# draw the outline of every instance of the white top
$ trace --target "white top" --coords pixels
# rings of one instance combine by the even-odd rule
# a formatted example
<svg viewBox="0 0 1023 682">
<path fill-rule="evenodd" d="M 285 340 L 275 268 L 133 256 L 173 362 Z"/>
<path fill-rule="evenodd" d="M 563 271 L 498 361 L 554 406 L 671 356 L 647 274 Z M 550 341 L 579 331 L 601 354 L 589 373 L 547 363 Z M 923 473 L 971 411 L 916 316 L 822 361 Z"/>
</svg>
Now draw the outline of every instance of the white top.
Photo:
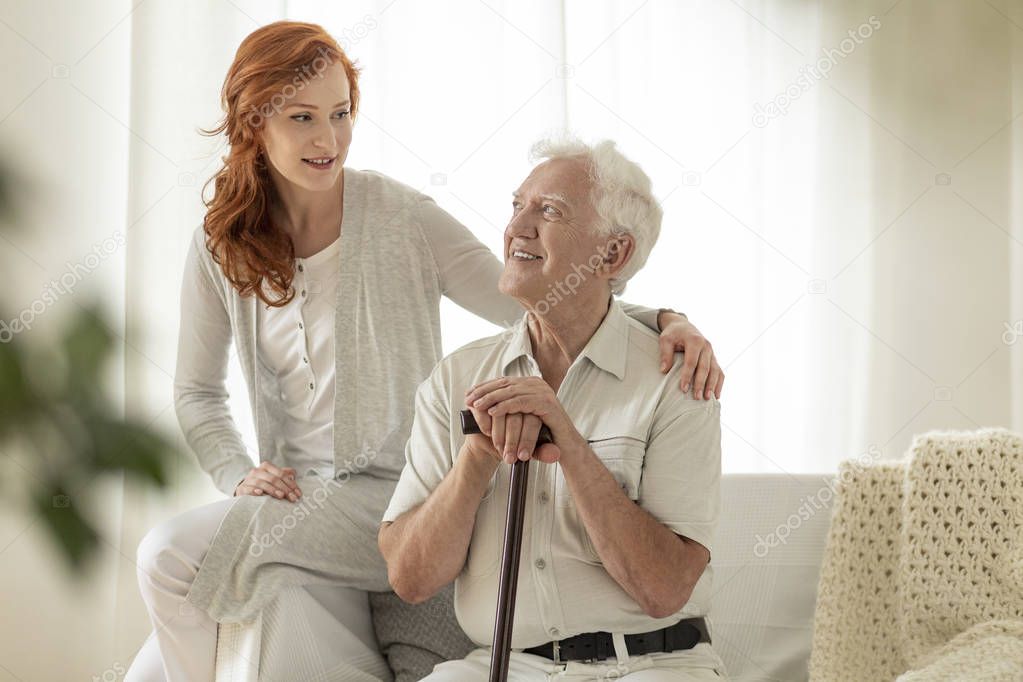
<svg viewBox="0 0 1023 682">
<path fill-rule="evenodd" d="M 682 354 L 667 375 L 658 371 L 658 334 L 625 315 L 619 302 L 613 301 L 604 320 L 569 369 L 556 395 L 567 413 L 629 497 L 674 532 L 700 543 L 710 550 L 720 508 L 720 403 L 715 399 L 700 401 L 679 390 Z M 560 466 L 533 461 L 530 469 L 512 648 L 525 648 L 587 632 L 637 633 L 665 627 L 685 618 L 708 614 L 713 574 L 708 564 L 686 605 L 677 614 L 661 619 L 651 618 L 605 570 L 577 513 Z M 464 440 L 459 419 L 466 390 L 477 383 L 502 376 L 539 376 L 524 316 L 511 331 L 466 345 L 443 359 L 417 391 L 414 420 L 404 468 L 383 521 L 392 521 L 425 501 L 452 468 Z M 480 646 L 488 646 L 492 639 L 511 466 L 500 466 L 479 507 L 465 565 L 455 582 L 455 608 L 461 628 Z"/>
<path fill-rule="evenodd" d="M 260 301 L 257 308 L 257 357 L 277 379 L 285 419 L 281 419 L 277 450 L 286 465 L 294 467 L 299 477 L 314 472 L 330 478 L 334 473 L 333 419 L 335 379 L 334 329 L 341 241 L 340 235 L 332 244 L 308 258 L 296 258 L 293 285 L 296 296 L 284 307 L 271 307 Z"/>
</svg>

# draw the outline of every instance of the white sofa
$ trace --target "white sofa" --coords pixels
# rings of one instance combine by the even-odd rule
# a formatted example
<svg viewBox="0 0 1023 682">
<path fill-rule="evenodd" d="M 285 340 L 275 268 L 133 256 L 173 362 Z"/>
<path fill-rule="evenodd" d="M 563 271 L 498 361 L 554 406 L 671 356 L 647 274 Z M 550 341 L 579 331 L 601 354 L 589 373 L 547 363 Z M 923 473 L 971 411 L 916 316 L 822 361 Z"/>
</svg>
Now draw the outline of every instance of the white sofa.
<svg viewBox="0 0 1023 682">
<path fill-rule="evenodd" d="M 722 477 L 722 510 L 712 561 L 714 569 L 714 592 L 709 620 L 712 639 L 734 682 L 806 681 L 818 576 L 830 519 L 833 475 L 735 474 Z M 258 623 L 249 626 L 221 625 L 217 656 L 217 682 L 246 682 L 258 680 L 391 679 L 386 664 L 377 651 L 366 595 L 347 589 L 315 587 L 291 589 L 266 610 Z M 368 672 L 364 675 L 350 669 L 340 674 L 349 665 Z M 350 631 L 340 626 L 339 618 L 349 624 Z"/>
</svg>

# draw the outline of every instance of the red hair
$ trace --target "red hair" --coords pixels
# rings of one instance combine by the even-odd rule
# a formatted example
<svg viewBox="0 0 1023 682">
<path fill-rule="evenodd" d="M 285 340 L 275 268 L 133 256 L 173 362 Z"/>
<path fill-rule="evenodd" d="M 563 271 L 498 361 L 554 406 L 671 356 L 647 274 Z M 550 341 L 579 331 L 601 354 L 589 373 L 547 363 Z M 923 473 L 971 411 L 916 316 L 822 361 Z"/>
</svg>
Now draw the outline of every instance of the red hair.
<svg viewBox="0 0 1023 682">
<path fill-rule="evenodd" d="M 203 196 L 210 182 L 214 184 L 214 196 L 209 200 L 203 199 L 207 212 L 204 219 L 206 246 L 240 296 L 256 295 L 268 305 L 284 306 L 295 296 L 291 286 L 294 277 L 294 246 L 289 235 L 270 220 L 269 208 L 277 196 L 260 146 L 261 132 L 265 119 L 280 112 L 284 102 L 304 87 L 313 69 L 312 77 L 322 77 L 322 72 L 336 61 L 342 64 L 350 86 L 351 118 L 355 118 L 359 101 L 358 70 L 347 57 L 336 40 L 317 24 L 279 21 L 257 29 L 243 40 L 226 75 L 221 95 L 225 117 L 216 128 L 200 132 L 211 136 L 226 132 L 230 149 L 223 166 L 203 187 Z M 264 280 L 276 297 L 273 301 L 264 290 Z"/>
</svg>

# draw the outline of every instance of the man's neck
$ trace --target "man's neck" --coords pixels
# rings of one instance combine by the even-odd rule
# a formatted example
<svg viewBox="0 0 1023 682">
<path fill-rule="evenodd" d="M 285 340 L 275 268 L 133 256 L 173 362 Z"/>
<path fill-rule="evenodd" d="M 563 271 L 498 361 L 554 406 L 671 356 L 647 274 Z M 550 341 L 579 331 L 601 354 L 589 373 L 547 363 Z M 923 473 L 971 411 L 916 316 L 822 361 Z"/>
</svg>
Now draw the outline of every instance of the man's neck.
<svg viewBox="0 0 1023 682">
<path fill-rule="evenodd" d="M 576 299 L 567 304 L 550 307 L 543 316 L 531 309 L 527 323 L 532 351 L 544 378 L 556 392 L 569 368 L 600 326 L 609 309 L 610 295 L 605 292 L 593 292 L 589 301 Z M 577 296 L 581 296 L 583 292 L 577 292 Z"/>
</svg>

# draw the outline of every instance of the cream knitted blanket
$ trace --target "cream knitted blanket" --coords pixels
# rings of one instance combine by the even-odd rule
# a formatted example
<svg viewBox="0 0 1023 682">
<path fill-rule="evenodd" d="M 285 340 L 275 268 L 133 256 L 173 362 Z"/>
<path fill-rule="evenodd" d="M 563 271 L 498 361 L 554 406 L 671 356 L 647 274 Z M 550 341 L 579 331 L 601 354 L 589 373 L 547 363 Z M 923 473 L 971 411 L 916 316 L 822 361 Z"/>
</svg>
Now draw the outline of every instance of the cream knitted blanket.
<svg viewBox="0 0 1023 682">
<path fill-rule="evenodd" d="M 840 468 L 832 521 L 818 589 L 809 678 L 817 682 L 1023 681 L 1023 438 L 1003 429 L 985 429 L 973 432 L 931 432 L 915 438 L 906 461 L 846 462 Z"/>
</svg>

